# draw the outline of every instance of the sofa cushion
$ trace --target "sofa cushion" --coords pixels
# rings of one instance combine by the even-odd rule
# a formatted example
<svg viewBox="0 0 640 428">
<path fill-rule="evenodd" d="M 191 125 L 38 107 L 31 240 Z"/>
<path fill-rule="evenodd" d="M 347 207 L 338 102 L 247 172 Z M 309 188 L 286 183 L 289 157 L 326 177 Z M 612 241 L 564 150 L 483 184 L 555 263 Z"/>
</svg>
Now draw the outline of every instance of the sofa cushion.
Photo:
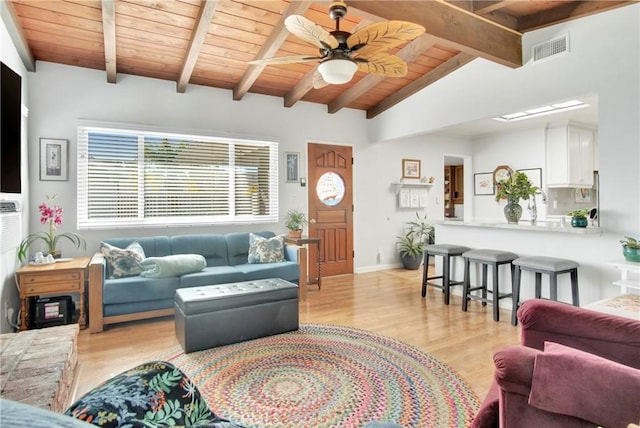
<svg viewBox="0 0 640 428">
<path fill-rule="evenodd" d="M 181 235 L 170 237 L 171 254 L 199 254 L 205 257 L 207 266 L 229 266 L 227 246 L 227 241 L 223 235 L 210 234 L 198 235 L 193 234 L 191 235 Z"/>
<path fill-rule="evenodd" d="M 244 280 L 244 274 L 234 267 L 228 266 L 209 266 L 199 272 L 187 274 L 180 277 L 180 284 L 179 288 L 184 288 L 197 286 L 212 285 L 242 281 Z"/>
<path fill-rule="evenodd" d="M 638 391 L 640 391 L 640 370 L 617 363 L 586 352 L 551 342 L 546 342 L 544 351 L 536 357 L 529 399 L 529 404 L 537 408 L 556 413 L 577 417 L 606 427 L 623 426 L 640 418 L 640 409 L 638 405 Z"/>
<path fill-rule="evenodd" d="M 136 240 L 123 249 L 109 244 L 105 242 L 101 242 L 101 250 L 106 259 L 109 273 L 108 277 L 112 279 L 139 275 L 141 271 L 140 262 L 145 258 L 145 254 L 141 245 Z"/>
<path fill-rule="evenodd" d="M 249 246 L 249 232 L 239 232 L 235 233 L 231 233 L 224 235 L 227 243 L 228 259 L 228 265 L 233 266 L 235 265 L 246 264 L 248 260 Z M 254 232 L 254 234 L 265 238 L 270 238 L 276 236 L 272 231 L 263 231 L 261 232 Z"/>
<path fill-rule="evenodd" d="M 271 278 L 278 278 L 297 283 L 299 278 L 299 267 L 296 262 L 284 261 L 286 262 L 262 264 L 251 264 L 247 263 L 233 266 L 244 275 L 244 281 Z"/>
<path fill-rule="evenodd" d="M 106 279 L 104 283 L 103 292 L 103 304 L 112 304 L 134 302 L 138 302 L 150 300 L 173 298 L 176 290 L 179 286 L 180 282 L 178 277 L 158 278 L 146 278 L 139 276 L 114 279 Z"/>
<path fill-rule="evenodd" d="M 156 236 L 152 237 L 122 237 L 105 239 L 102 241 L 120 248 L 125 248 L 133 242 L 138 242 L 142 247 L 146 257 L 160 257 L 172 254 L 168 236 Z"/>
<path fill-rule="evenodd" d="M 269 263 L 284 262 L 284 235 L 280 235 L 270 238 L 266 238 L 250 233 L 249 236 L 249 244 L 248 263 Z"/>
<path fill-rule="evenodd" d="M 201 271 L 206 267 L 206 262 L 204 256 L 197 254 L 178 254 L 161 257 L 152 257 L 144 259 L 140 264 L 142 271 L 140 275 L 144 277 L 157 278 L 162 278 L 176 276 Z"/>
</svg>

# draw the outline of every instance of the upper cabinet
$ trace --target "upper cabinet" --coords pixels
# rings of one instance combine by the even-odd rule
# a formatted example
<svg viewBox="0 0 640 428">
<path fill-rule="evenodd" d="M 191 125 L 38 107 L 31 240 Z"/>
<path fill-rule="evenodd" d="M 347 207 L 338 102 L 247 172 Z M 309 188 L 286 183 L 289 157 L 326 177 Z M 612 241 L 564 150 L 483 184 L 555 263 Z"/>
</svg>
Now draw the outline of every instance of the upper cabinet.
<svg viewBox="0 0 640 428">
<path fill-rule="evenodd" d="M 546 159 L 547 187 L 593 187 L 595 130 L 588 127 L 570 123 L 560 126 L 548 127 L 546 134 Z"/>
</svg>

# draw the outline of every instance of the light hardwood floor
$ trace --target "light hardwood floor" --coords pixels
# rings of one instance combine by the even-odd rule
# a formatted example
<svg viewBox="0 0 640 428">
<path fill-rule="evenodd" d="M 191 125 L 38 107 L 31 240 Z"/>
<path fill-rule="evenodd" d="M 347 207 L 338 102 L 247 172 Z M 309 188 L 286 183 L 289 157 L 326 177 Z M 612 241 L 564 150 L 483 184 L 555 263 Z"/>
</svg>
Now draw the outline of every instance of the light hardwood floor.
<svg viewBox="0 0 640 428">
<path fill-rule="evenodd" d="M 479 302 L 471 301 L 468 312 L 461 312 L 461 297 L 452 295 L 450 306 L 443 305 L 442 291 L 428 286 L 427 298 L 421 298 L 421 270 L 392 269 L 370 273 L 323 278 L 322 290 L 310 286 L 307 300 L 300 303 L 300 322 L 351 326 L 389 336 L 414 346 L 446 363 L 466 380 L 482 400 L 490 386 L 494 368 L 492 357 L 495 351 L 508 344 L 518 344 L 520 330 L 510 324 L 510 311 L 501 310 L 501 322 L 492 321 L 491 306 L 482 307 Z M 173 317 L 133 322 L 109 326 L 103 333 L 90 334 L 87 329 L 81 331 L 79 338 L 79 377 L 75 397 L 80 396 L 98 384 L 122 371 L 149 360 L 178 344 L 174 331 Z"/>
</svg>

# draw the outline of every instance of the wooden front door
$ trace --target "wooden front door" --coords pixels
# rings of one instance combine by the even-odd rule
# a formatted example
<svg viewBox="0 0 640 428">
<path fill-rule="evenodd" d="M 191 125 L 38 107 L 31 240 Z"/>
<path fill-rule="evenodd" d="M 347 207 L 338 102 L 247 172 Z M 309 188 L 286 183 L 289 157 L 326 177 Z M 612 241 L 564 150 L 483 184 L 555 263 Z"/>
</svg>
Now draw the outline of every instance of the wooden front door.
<svg viewBox="0 0 640 428">
<path fill-rule="evenodd" d="M 321 275 L 326 276 L 353 273 L 353 197 L 352 174 L 352 148 L 347 146 L 339 146 L 310 143 L 308 147 L 308 166 L 309 235 L 321 238 Z M 314 261 L 317 255 L 314 248 L 310 248 L 309 260 Z M 310 276 L 314 276 L 316 268 L 314 263 L 310 263 Z"/>
</svg>

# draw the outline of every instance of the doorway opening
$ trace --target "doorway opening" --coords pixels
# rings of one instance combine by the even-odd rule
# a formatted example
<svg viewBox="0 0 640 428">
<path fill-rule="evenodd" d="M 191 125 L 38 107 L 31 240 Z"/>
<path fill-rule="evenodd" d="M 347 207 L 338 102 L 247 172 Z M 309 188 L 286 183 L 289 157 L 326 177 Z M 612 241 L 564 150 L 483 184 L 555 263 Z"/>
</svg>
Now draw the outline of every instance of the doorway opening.
<svg viewBox="0 0 640 428">
<path fill-rule="evenodd" d="M 444 154 L 444 169 L 443 173 L 444 179 L 444 185 L 443 206 L 445 219 L 463 220 L 471 215 L 471 193 L 467 191 L 467 197 L 465 201 L 465 189 L 472 189 L 471 184 L 471 177 L 472 165 L 470 156 L 462 155 Z"/>
</svg>

